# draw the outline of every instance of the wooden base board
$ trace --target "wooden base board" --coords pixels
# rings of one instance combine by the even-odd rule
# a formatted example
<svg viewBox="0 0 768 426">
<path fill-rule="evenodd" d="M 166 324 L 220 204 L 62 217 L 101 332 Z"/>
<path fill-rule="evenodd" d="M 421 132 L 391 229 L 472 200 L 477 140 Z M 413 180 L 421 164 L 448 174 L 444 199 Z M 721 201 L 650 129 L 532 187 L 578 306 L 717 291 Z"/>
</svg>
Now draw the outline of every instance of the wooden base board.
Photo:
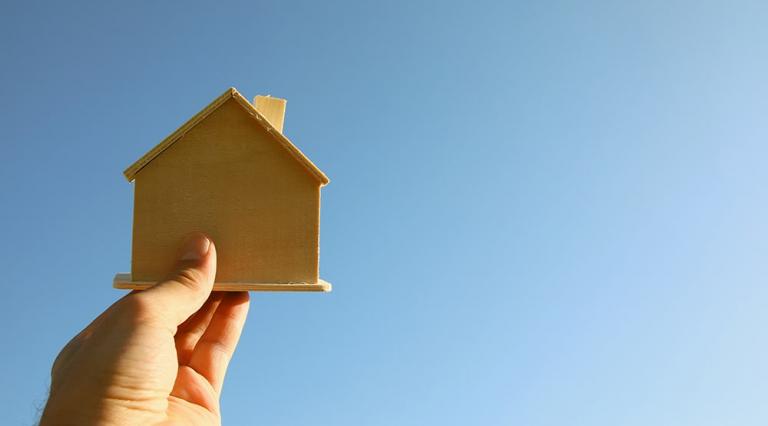
<svg viewBox="0 0 768 426">
<path fill-rule="evenodd" d="M 318 280 L 318 283 L 250 283 L 246 282 L 232 283 L 214 283 L 214 291 L 263 291 L 286 292 L 330 292 L 332 288 L 331 284 L 323 280 Z M 130 273 L 119 273 L 115 275 L 113 282 L 113 287 L 119 289 L 143 290 L 153 286 L 156 282 L 140 281 L 133 281 Z"/>
</svg>

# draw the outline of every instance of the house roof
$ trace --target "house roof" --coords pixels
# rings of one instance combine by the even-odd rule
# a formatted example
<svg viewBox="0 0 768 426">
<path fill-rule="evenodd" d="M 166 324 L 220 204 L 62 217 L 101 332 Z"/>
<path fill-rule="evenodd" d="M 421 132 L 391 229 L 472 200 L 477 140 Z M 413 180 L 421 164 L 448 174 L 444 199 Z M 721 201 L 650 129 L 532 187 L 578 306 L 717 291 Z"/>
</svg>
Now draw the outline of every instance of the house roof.
<svg viewBox="0 0 768 426">
<path fill-rule="evenodd" d="M 242 96 L 236 89 L 231 87 L 162 141 L 124 171 L 125 176 L 130 183 L 143 168 L 207 117 L 227 101 L 233 99 L 280 144 L 322 185 L 329 183 L 328 177 L 316 166 L 287 138 L 270 124 L 247 99 Z"/>
</svg>

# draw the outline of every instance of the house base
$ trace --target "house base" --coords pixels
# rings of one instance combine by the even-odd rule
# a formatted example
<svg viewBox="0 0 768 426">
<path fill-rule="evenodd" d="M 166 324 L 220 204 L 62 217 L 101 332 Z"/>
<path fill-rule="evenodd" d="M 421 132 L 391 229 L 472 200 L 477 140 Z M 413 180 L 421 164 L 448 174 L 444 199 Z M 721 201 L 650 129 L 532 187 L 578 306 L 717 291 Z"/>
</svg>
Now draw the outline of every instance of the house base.
<svg viewBox="0 0 768 426">
<path fill-rule="evenodd" d="M 318 280 L 318 283 L 260 283 L 238 282 L 218 282 L 214 284 L 213 291 L 263 291 L 286 292 L 330 292 L 332 288 L 331 284 L 323 280 Z M 142 281 L 133 281 L 130 273 L 119 273 L 115 275 L 113 282 L 113 287 L 119 289 L 143 290 L 153 286 L 156 282 Z"/>
</svg>

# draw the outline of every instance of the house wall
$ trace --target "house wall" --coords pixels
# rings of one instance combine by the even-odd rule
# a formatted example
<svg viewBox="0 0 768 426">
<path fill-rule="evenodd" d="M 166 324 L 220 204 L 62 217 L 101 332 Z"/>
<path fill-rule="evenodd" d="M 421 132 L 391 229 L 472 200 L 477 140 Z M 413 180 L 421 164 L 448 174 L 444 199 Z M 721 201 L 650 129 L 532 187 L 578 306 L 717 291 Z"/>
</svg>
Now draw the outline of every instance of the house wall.
<svg viewBox="0 0 768 426">
<path fill-rule="evenodd" d="M 132 276 L 135 281 L 156 281 L 168 274 L 174 264 L 179 244 L 190 231 L 201 231 L 211 236 L 216 245 L 218 256 L 217 282 L 257 282 L 261 283 L 318 282 L 318 266 L 320 187 L 318 181 L 233 100 L 229 100 L 141 170 L 135 178 L 135 203 L 132 254 Z"/>
</svg>

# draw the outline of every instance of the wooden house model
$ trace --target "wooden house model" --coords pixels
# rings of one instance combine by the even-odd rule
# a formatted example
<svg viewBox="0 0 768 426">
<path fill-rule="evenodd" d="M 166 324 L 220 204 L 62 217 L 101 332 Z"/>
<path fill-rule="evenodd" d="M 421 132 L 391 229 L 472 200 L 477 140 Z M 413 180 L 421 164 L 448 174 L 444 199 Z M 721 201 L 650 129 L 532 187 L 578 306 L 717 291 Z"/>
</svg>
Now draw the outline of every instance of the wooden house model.
<svg viewBox="0 0 768 426">
<path fill-rule="evenodd" d="M 258 95 L 252 104 L 234 88 L 230 88 L 124 171 L 125 177 L 135 185 L 131 273 L 116 274 L 113 287 L 129 289 L 146 288 L 164 277 L 173 268 L 180 243 L 189 232 L 200 231 L 210 236 L 216 245 L 218 260 L 215 290 L 290 291 L 330 291 L 331 285 L 319 278 L 319 244 L 320 188 L 330 181 L 282 132 L 286 100 Z"/>
</svg>

